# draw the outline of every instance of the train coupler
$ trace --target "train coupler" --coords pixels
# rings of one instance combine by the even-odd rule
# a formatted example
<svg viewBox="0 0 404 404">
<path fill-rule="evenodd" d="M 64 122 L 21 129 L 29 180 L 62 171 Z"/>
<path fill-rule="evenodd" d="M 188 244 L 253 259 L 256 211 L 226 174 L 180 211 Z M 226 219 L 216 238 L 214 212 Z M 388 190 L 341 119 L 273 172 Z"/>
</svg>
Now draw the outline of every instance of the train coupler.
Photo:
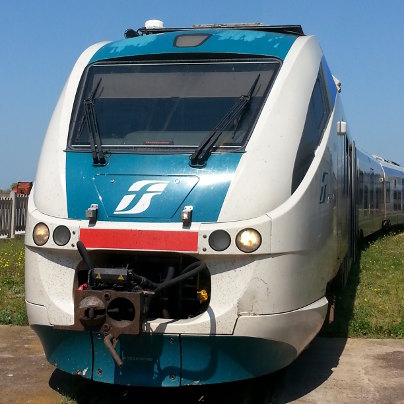
<svg viewBox="0 0 404 404">
<path fill-rule="evenodd" d="M 147 303 L 150 293 L 145 296 L 144 292 L 135 292 L 108 290 L 77 289 L 74 293 L 74 324 L 67 326 L 55 325 L 54 327 L 58 329 L 65 329 L 79 331 L 92 331 L 104 334 L 104 344 L 118 366 L 122 366 L 123 363 L 115 349 L 119 336 L 123 334 L 139 335 L 142 331 L 142 325 L 146 315 Z"/>
</svg>

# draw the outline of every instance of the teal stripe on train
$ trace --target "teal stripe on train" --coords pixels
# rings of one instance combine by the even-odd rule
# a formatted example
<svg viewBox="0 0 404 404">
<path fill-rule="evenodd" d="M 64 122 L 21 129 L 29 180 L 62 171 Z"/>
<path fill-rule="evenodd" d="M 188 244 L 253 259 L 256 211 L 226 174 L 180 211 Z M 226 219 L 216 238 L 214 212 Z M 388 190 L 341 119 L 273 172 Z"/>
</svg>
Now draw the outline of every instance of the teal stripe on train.
<svg viewBox="0 0 404 404">
<path fill-rule="evenodd" d="M 288 365 L 295 359 L 297 354 L 294 347 L 284 342 L 244 337 L 226 336 L 158 334 L 120 335 L 115 349 L 124 363 L 121 368 L 117 366 L 104 344 L 104 335 L 96 332 L 80 331 L 62 330 L 47 326 L 34 325 L 33 328 L 40 339 L 45 351 L 47 360 L 65 372 L 76 374 L 100 382 L 133 386 L 164 387 L 177 387 L 183 385 L 202 385 L 229 382 L 262 376 Z"/>
<path fill-rule="evenodd" d="M 188 53 L 205 53 L 236 54 L 268 56 L 276 57 L 283 60 L 286 56 L 297 37 L 295 35 L 270 32 L 243 30 L 230 30 L 220 29 L 218 30 L 179 31 L 160 34 L 146 35 L 109 43 L 100 48 L 94 55 L 89 63 L 105 60 L 145 55 L 171 54 Z M 196 33 L 210 35 L 210 37 L 200 45 L 195 47 L 175 47 L 175 40 L 177 36 Z"/>
<path fill-rule="evenodd" d="M 91 153 L 66 151 L 66 183 L 68 218 L 86 220 L 85 211 L 93 204 L 98 204 L 98 221 L 181 222 L 180 214 L 185 206 L 193 206 L 193 222 L 216 222 L 232 179 L 243 153 L 212 154 L 203 169 L 190 167 L 188 154 L 147 155 L 118 153 L 107 156 L 108 164 L 102 167 L 93 165 Z"/>
</svg>

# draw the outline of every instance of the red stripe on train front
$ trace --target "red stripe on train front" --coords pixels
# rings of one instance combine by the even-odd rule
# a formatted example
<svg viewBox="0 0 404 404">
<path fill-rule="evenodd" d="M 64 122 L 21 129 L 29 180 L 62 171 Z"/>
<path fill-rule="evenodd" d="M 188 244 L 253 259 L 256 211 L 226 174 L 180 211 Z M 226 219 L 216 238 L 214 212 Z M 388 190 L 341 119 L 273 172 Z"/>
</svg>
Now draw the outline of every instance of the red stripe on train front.
<svg viewBox="0 0 404 404">
<path fill-rule="evenodd" d="M 198 248 L 198 232 L 170 231 L 139 230 L 119 229 L 80 229 L 80 239 L 84 244 L 86 248 L 95 248 L 135 250 L 162 251 L 197 252 Z"/>
</svg>

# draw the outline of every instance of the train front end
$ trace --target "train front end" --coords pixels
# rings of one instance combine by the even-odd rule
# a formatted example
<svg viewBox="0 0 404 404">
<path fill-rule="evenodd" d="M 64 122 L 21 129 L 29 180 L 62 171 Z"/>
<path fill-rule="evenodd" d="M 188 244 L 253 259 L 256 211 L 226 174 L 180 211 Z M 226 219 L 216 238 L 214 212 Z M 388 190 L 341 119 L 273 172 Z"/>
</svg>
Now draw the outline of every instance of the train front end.
<svg viewBox="0 0 404 404">
<path fill-rule="evenodd" d="M 318 268 L 330 259 L 323 246 L 333 244 L 333 207 L 324 205 L 309 211 L 313 197 L 317 207 L 325 170 L 333 171 L 326 138 L 322 151 L 314 159 L 313 180 L 302 177 L 291 198 L 292 170 L 288 152 L 295 161 L 310 98 L 323 54 L 314 40 L 294 31 L 220 27 L 160 32 L 147 31 L 122 41 L 93 45 L 79 57 L 58 101 L 43 144 L 34 188 L 30 198 L 26 236 L 26 305 L 30 324 L 41 339 L 48 361 L 64 371 L 102 382 L 138 386 L 172 386 L 218 383 L 256 377 L 275 371 L 291 363 L 318 332 L 326 314 L 325 286 L 331 274 Z M 313 225 L 317 233 L 314 239 L 301 235 Z M 294 214 L 297 205 L 306 209 L 304 217 Z M 311 221 L 319 214 L 323 216 L 321 225 Z M 329 175 L 329 190 L 334 185 Z"/>
</svg>

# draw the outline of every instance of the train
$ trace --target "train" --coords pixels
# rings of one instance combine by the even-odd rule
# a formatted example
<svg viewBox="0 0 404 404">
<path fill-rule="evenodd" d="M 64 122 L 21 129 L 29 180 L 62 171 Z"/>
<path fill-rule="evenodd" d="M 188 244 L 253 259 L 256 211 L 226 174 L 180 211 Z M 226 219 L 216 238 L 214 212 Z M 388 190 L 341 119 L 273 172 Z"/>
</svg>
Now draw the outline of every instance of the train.
<svg viewBox="0 0 404 404">
<path fill-rule="evenodd" d="M 354 142 L 342 104 L 340 82 L 331 72 L 316 36 L 306 35 L 300 25 L 228 24 L 197 25 L 183 28 L 168 28 L 159 20 L 149 20 L 143 28 L 126 30 L 123 39 L 95 44 L 84 51 L 75 64 L 57 102 L 44 139 L 28 207 L 25 240 L 25 298 L 29 324 L 40 339 L 48 361 L 61 370 L 100 382 L 131 386 L 170 387 L 214 384 L 250 379 L 273 373 L 291 364 L 316 337 L 327 318 L 331 306 L 330 291 L 345 285 L 359 239 L 404 222 L 404 168 L 392 161 L 361 151 Z"/>
</svg>

